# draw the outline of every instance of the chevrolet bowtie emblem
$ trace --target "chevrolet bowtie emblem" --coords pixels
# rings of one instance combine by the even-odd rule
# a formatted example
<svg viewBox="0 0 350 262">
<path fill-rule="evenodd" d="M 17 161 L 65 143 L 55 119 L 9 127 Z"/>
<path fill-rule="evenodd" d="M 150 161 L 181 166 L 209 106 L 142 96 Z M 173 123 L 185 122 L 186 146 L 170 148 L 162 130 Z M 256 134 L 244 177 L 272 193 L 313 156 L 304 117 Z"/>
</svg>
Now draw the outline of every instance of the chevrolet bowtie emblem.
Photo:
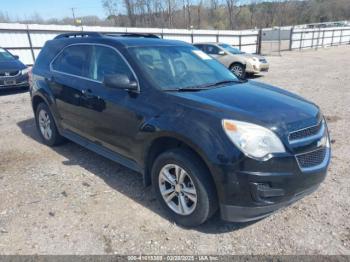
<svg viewBox="0 0 350 262">
<path fill-rule="evenodd" d="M 317 142 L 317 147 L 323 147 L 327 145 L 327 141 L 328 137 L 325 135 L 322 139 Z"/>
</svg>

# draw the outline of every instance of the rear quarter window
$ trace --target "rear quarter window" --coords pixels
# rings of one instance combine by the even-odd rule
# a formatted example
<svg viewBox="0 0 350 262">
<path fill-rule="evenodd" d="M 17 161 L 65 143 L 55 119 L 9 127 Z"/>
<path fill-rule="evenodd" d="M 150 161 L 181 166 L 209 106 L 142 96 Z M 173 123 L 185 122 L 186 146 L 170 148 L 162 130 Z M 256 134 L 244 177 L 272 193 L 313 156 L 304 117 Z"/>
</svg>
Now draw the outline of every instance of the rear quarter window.
<svg viewBox="0 0 350 262">
<path fill-rule="evenodd" d="M 85 77 L 89 77 L 88 66 L 89 58 L 91 54 L 92 47 L 88 45 L 72 45 L 74 46 L 69 46 L 64 49 L 59 54 L 53 61 L 51 65 L 52 70 L 77 76 Z"/>
</svg>

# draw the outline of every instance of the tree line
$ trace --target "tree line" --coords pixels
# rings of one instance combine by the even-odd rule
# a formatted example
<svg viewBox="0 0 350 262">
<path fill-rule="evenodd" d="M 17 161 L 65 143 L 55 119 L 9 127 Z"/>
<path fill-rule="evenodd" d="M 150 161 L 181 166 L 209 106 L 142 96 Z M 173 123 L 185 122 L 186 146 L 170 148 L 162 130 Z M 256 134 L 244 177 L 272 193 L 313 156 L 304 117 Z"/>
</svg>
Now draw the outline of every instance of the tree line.
<svg viewBox="0 0 350 262">
<path fill-rule="evenodd" d="M 79 17 L 78 21 L 68 17 L 61 19 L 52 19 L 44 20 L 38 14 L 34 14 L 31 18 L 20 21 L 25 23 L 60 24 L 74 24 L 129 27 L 185 28 L 190 29 L 233 29 L 264 28 L 278 26 L 292 25 L 345 20 L 350 20 L 350 0 L 237 0 L 100 0 L 106 14 L 106 18 L 101 18 L 94 15 L 89 16 Z M 0 22 L 11 22 L 11 18 L 0 12 Z"/>
</svg>

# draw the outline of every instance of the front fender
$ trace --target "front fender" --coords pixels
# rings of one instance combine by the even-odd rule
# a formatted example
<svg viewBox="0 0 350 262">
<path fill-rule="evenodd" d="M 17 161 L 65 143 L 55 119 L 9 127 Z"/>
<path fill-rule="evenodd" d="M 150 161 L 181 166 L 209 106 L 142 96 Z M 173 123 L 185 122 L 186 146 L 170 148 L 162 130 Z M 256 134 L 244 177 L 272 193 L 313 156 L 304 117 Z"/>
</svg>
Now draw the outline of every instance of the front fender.
<svg viewBox="0 0 350 262">
<path fill-rule="evenodd" d="M 147 159 L 148 153 L 154 141 L 160 138 L 173 138 L 185 144 L 198 154 L 209 168 L 215 182 L 224 179 L 222 176 L 214 177 L 218 174 L 222 173 L 219 169 L 224 166 L 239 161 L 240 152 L 234 148 L 232 144 L 228 139 L 221 126 L 221 120 L 213 115 L 197 110 L 184 110 L 183 112 L 179 112 L 175 116 L 166 114 L 151 119 L 145 122 L 144 126 L 152 133 L 145 144 L 143 151 L 143 159 Z M 186 117 L 182 116 L 186 113 Z"/>
</svg>

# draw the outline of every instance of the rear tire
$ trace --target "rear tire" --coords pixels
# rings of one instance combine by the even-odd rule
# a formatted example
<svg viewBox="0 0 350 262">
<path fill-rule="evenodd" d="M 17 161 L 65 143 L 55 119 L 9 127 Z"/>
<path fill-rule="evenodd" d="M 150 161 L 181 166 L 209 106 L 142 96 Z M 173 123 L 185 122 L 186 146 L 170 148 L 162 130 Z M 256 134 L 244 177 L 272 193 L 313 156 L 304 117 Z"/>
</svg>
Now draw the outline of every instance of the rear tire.
<svg viewBox="0 0 350 262">
<path fill-rule="evenodd" d="M 158 156 L 153 165 L 152 170 L 152 183 L 157 199 L 166 211 L 170 218 L 178 224 L 188 227 L 198 226 L 208 220 L 217 210 L 217 198 L 215 188 L 210 175 L 207 169 L 199 158 L 190 151 L 179 148 L 167 151 Z"/>
<path fill-rule="evenodd" d="M 246 73 L 245 66 L 239 63 L 235 63 L 231 65 L 230 68 L 229 68 L 232 73 L 236 76 L 241 79 L 245 79 L 246 75 Z"/>
<path fill-rule="evenodd" d="M 58 131 L 53 117 L 48 106 L 44 103 L 40 103 L 37 107 L 35 115 L 36 125 L 39 134 L 44 144 L 45 144 L 49 146 L 55 146 L 63 143 L 65 139 L 60 135 Z"/>
</svg>

